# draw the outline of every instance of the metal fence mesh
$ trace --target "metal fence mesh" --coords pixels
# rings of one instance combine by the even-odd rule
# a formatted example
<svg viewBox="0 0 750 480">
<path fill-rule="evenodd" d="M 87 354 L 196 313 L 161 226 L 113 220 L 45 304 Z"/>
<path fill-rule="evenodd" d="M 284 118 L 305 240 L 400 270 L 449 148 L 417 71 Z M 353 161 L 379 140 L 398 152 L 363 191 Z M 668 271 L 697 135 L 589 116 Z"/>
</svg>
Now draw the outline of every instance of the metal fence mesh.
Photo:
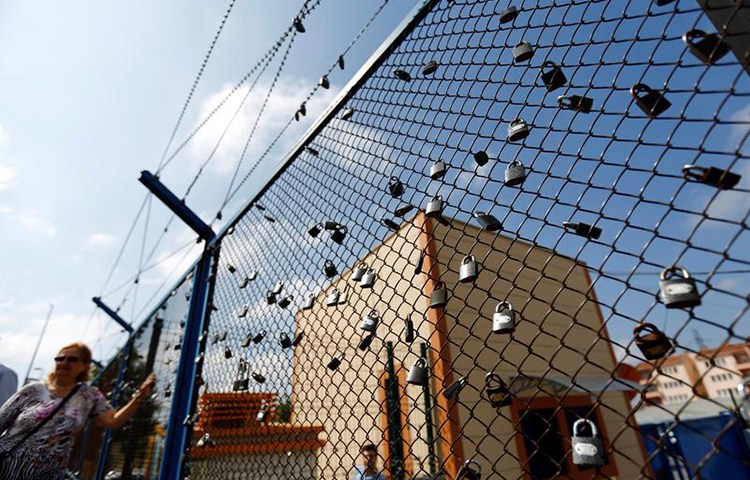
<svg viewBox="0 0 750 480">
<path fill-rule="evenodd" d="M 750 129 L 748 43 L 717 28 L 708 15 L 747 16 L 743 2 L 547 1 L 517 3 L 515 12 L 505 1 L 429 1 L 416 21 L 301 146 L 291 160 L 223 237 L 202 356 L 202 380 L 191 446 L 184 457 L 192 478 L 351 478 L 363 464 L 362 446 L 374 444 L 376 468 L 389 478 L 709 478 L 750 472 L 742 407 L 746 392 L 735 387 L 750 373 L 748 313 L 748 133 Z M 148 332 L 163 318 L 160 343 L 153 364 L 162 385 L 152 402 L 155 423 L 142 420 L 114 439 L 119 446 L 167 427 L 168 392 L 181 320 L 188 304 L 169 301 L 145 326 Z M 128 447 L 111 448 L 110 468 L 122 470 L 128 461 L 155 479 L 148 458 L 158 459 L 158 441 L 126 460 Z M 148 333 L 135 342 L 136 360 L 125 377 L 135 383 L 150 350 Z"/>
</svg>

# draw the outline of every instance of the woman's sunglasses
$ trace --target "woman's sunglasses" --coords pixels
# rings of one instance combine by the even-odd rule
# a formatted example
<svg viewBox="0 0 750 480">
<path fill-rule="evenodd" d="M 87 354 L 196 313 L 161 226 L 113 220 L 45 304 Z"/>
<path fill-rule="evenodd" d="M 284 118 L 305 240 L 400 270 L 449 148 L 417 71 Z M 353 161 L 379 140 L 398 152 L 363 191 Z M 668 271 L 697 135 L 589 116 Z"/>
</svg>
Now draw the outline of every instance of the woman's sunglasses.
<svg viewBox="0 0 750 480">
<path fill-rule="evenodd" d="M 76 363 L 80 361 L 80 357 L 74 356 L 58 356 L 54 358 L 55 362 L 60 363 L 64 362 L 69 363 Z"/>
</svg>

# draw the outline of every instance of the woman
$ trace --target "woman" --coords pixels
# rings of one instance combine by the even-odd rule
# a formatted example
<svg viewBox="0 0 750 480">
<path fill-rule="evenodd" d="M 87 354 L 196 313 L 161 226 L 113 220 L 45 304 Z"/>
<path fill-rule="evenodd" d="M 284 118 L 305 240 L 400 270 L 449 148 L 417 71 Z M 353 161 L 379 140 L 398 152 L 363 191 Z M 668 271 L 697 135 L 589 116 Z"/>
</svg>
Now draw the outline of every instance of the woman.
<svg viewBox="0 0 750 480">
<path fill-rule="evenodd" d="M 47 381 L 27 385 L 18 391 L 0 410 L 0 453 L 0 480 L 63 480 L 73 446 L 72 436 L 83 428 L 87 418 L 94 418 L 97 424 L 106 428 L 118 428 L 125 424 L 135 413 L 142 399 L 149 395 L 156 380 L 153 373 L 144 381 L 136 395 L 121 409 L 114 411 L 100 391 L 95 387 L 83 384 L 74 393 L 77 383 L 88 381 L 92 352 L 82 343 L 72 343 L 62 348 L 55 358 L 55 371 L 49 374 Z M 62 408 L 49 419 L 40 429 L 24 440 L 31 431 L 53 412 L 56 408 L 70 393 L 74 392 Z"/>
</svg>

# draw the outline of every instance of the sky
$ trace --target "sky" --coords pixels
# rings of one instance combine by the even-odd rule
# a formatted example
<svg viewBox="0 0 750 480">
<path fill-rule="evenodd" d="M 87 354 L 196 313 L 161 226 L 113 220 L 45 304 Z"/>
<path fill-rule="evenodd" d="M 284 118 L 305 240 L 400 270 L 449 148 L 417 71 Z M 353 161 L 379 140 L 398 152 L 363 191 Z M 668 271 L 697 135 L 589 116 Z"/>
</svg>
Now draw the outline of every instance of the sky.
<svg viewBox="0 0 750 480">
<path fill-rule="evenodd" d="M 156 172 L 202 63 L 229 6 L 233 5 L 175 136 L 160 178 L 179 198 L 188 194 L 185 202 L 209 224 L 228 197 L 221 220 L 212 224 L 217 231 L 267 179 L 284 155 L 271 155 L 242 183 L 249 167 L 291 116 L 325 71 L 329 70 L 382 2 L 374 1 L 324 0 L 304 22 L 307 32 L 295 37 L 270 101 L 242 163 L 237 167 L 246 139 L 278 67 L 277 58 L 250 92 L 247 81 L 194 136 L 189 136 L 275 43 L 303 5 L 303 0 L 212 2 L 130 2 L 119 4 L 83 0 L 70 2 L 9 0 L 0 4 L 0 215 L 3 228 L 0 268 L 0 361 L 17 371 L 22 382 L 51 305 L 52 315 L 30 375 L 33 379 L 52 369 L 52 358 L 62 344 L 82 339 L 94 348 L 94 358 L 106 361 L 125 338 L 120 328 L 93 305 L 91 297 L 100 296 L 127 321 L 137 326 L 197 257 L 196 235 L 171 218 L 163 205 L 147 199 L 146 190 L 137 180 L 142 169 Z M 357 70 L 418 2 L 410 0 L 389 1 L 378 17 L 345 56 L 346 68 L 332 70 L 330 91 L 319 89 L 307 105 L 308 114 L 289 128 L 274 152 L 287 152 Z M 238 115 L 216 151 L 212 152 L 229 119 Z M 149 267 L 134 283 L 139 267 Z M 196 184 L 189 186 L 200 170 Z"/>
</svg>

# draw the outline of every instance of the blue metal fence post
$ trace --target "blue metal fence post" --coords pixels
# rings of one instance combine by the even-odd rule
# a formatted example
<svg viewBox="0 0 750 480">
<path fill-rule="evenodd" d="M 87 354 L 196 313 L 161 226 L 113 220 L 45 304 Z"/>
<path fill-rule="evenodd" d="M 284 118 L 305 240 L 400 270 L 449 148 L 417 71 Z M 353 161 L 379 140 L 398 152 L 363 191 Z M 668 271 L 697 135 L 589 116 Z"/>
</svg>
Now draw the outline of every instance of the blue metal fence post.
<svg viewBox="0 0 750 480">
<path fill-rule="evenodd" d="M 156 176 L 147 171 L 143 171 L 139 180 L 145 186 L 204 240 L 206 247 L 194 270 L 193 284 L 176 379 L 173 394 L 174 401 L 171 407 L 159 476 L 159 480 L 180 480 L 182 475 L 182 457 L 191 433 L 183 420 L 190 414 L 196 391 L 196 374 L 198 367 L 195 361 L 200 349 L 200 335 L 204 328 L 209 296 L 209 280 L 215 248 L 211 243 L 216 237 L 212 229 L 161 183 Z"/>
<path fill-rule="evenodd" d="M 122 358 L 119 367 L 112 396 L 111 404 L 115 408 L 117 407 L 122 385 L 124 380 L 124 376 L 127 369 L 132 348 L 132 340 L 133 328 L 118 315 L 118 314 L 103 303 L 99 297 L 93 297 L 94 303 L 128 332 L 129 338 L 122 352 Z M 111 429 L 107 429 L 104 435 L 97 465 L 95 480 L 103 480 L 107 457 L 112 437 Z"/>
</svg>

